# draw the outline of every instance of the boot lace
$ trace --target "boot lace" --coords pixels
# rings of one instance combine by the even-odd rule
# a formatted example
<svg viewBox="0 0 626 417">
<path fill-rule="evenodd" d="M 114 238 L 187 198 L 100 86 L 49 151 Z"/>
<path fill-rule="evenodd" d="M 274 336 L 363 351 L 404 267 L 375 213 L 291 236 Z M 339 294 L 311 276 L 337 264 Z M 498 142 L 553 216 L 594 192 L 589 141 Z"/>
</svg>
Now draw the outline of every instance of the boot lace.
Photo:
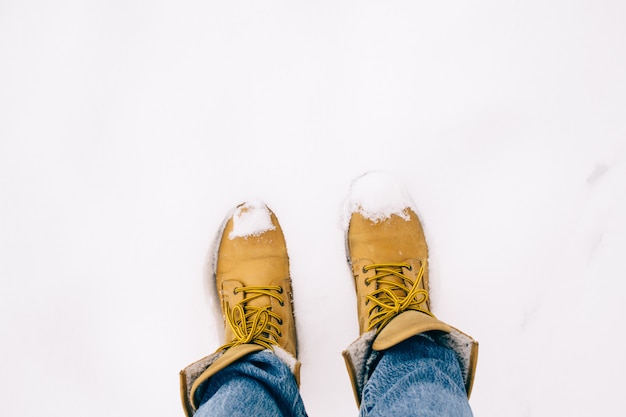
<svg viewBox="0 0 626 417">
<path fill-rule="evenodd" d="M 244 299 L 233 306 L 232 309 L 226 308 L 225 320 L 232 330 L 234 335 L 234 340 L 222 346 L 218 350 L 226 349 L 235 346 L 243 344 L 256 344 L 264 347 L 268 349 L 272 349 L 272 345 L 278 344 L 278 339 L 282 334 L 279 327 L 282 323 L 281 317 L 273 311 L 270 304 L 262 307 L 253 306 L 248 303 L 263 296 L 268 296 L 277 300 L 281 306 L 284 305 L 283 298 L 279 295 L 283 293 L 283 288 L 279 286 L 268 286 L 266 287 L 256 286 L 235 287 L 234 293 L 244 293 Z"/>
<path fill-rule="evenodd" d="M 365 280 L 366 285 L 376 282 L 376 289 L 365 297 L 373 304 L 368 311 L 369 321 L 368 331 L 377 328 L 378 332 L 395 317 L 402 312 L 409 310 L 415 310 L 433 316 L 428 309 L 422 308 L 421 304 L 427 302 L 429 295 L 427 290 L 420 288 L 420 284 L 424 276 L 425 266 L 421 264 L 414 281 L 403 273 L 403 269 L 413 270 L 409 263 L 389 263 L 385 264 L 371 264 L 364 267 L 364 272 L 375 269 L 376 275 Z M 393 276 L 398 277 L 401 281 L 388 279 Z"/>
</svg>

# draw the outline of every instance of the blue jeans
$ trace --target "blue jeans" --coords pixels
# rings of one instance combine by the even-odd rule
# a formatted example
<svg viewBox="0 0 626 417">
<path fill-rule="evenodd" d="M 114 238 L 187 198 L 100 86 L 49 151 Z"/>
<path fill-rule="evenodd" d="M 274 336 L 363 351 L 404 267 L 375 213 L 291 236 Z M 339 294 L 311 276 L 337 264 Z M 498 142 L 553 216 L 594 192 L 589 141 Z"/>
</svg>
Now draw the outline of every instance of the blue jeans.
<svg viewBox="0 0 626 417">
<path fill-rule="evenodd" d="M 465 390 L 460 367 L 453 351 L 437 344 L 428 337 L 421 335 L 407 340 L 381 353 L 363 391 L 360 412 L 360 416 L 472 416 Z M 193 417 L 226 416 L 307 416 L 295 379 L 286 365 L 268 350 L 248 356 L 216 374 L 196 392 L 202 403 Z"/>
</svg>

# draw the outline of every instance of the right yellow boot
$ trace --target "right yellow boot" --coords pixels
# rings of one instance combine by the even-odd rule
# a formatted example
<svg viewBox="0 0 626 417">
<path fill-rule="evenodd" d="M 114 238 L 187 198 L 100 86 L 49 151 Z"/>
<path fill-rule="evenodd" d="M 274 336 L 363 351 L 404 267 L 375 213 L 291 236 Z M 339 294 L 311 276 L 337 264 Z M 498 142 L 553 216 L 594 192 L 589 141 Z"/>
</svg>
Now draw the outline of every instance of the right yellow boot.
<svg viewBox="0 0 626 417">
<path fill-rule="evenodd" d="M 414 210 L 412 201 L 406 192 L 388 174 L 370 173 L 354 180 L 347 203 L 346 224 L 346 252 L 355 282 L 360 336 L 343 354 L 351 380 L 356 400 L 359 406 L 362 390 L 372 369 L 368 359 L 376 356 L 371 353 L 384 351 L 411 337 L 427 332 L 440 344 L 448 346 L 456 352 L 463 374 L 468 398 L 471 392 L 478 351 L 478 343 L 467 335 L 437 319 L 431 311 L 428 287 L 428 247 L 420 221 Z"/>
</svg>

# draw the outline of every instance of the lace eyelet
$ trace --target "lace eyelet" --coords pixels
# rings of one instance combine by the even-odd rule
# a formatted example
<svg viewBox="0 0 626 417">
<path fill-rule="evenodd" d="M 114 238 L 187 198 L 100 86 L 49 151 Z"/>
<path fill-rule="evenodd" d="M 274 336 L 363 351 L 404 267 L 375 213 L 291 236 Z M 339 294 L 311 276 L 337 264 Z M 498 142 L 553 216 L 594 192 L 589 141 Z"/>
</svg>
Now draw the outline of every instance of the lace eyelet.
<svg viewBox="0 0 626 417">
<path fill-rule="evenodd" d="M 279 287 L 278 292 L 280 294 L 284 293 L 283 292 L 283 287 Z"/>
<path fill-rule="evenodd" d="M 284 306 L 284 301 L 279 301 L 280 306 Z"/>
</svg>

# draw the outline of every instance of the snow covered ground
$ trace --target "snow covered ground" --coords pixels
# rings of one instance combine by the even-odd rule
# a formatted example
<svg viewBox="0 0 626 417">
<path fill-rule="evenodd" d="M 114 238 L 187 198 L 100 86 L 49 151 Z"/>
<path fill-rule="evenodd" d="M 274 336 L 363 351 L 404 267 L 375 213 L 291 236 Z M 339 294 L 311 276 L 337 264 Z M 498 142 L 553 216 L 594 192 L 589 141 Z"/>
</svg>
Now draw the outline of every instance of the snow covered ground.
<svg viewBox="0 0 626 417">
<path fill-rule="evenodd" d="M 3 0 L 0 9 L 0 416 L 182 416 L 178 390 L 178 370 L 220 346 L 203 270 L 210 244 L 224 216 L 236 204 L 255 197 L 265 200 L 281 221 L 290 253 L 302 366 L 302 394 L 310 416 L 357 416 L 357 411 L 340 353 L 357 335 L 355 300 L 344 253 L 341 208 L 352 178 L 374 168 L 392 171 L 402 178 L 419 208 L 431 247 L 431 293 L 436 315 L 480 340 L 480 356 L 471 403 L 476 416 L 623 416 L 625 358 L 621 333 L 626 317 L 626 4 L 622 1 L 326 1 L 55 1 Z"/>
</svg>

